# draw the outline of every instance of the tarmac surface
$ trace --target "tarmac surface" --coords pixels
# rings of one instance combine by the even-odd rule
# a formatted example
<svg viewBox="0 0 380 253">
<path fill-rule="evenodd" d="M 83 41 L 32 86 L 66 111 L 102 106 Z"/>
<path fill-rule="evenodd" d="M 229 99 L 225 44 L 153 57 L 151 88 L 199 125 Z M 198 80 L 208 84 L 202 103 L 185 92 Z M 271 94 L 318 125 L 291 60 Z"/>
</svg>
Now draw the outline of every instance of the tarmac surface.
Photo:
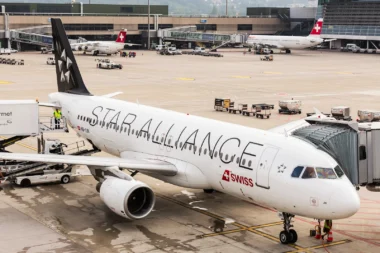
<svg viewBox="0 0 380 253">
<path fill-rule="evenodd" d="M 206 194 L 201 190 L 180 188 L 140 174 L 135 177 L 151 186 L 157 196 L 156 205 L 153 212 L 146 219 L 135 221 L 126 220 L 111 212 L 101 200 L 95 188 L 96 182 L 86 168 L 80 168 L 80 175 L 67 185 L 51 184 L 23 188 L 9 183 L 0 183 L 0 253 L 21 252 L 194 252 L 380 252 L 380 193 L 370 192 L 364 188 L 360 188 L 361 207 L 358 213 L 348 219 L 333 221 L 334 242 L 326 244 L 309 236 L 309 230 L 315 228 L 315 220 L 296 216 L 294 225 L 299 237 L 296 245 L 281 245 L 277 237 L 282 228 L 282 222 L 274 210 L 254 205 L 221 193 Z M 154 52 L 138 51 L 136 58 L 107 57 L 123 65 L 123 69 L 107 70 L 97 69 L 94 59 L 99 57 L 76 55 L 83 78 L 90 92 L 99 95 L 122 91 L 116 98 L 262 129 L 269 129 L 303 117 L 315 107 L 328 114 L 332 106 L 345 105 L 350 107 L 352 119 L 357 119 L 357 109 L 380 109 L 380 88 L 379 55 L 373 55 L 318 51 L 293 51 L 291 55 L 274 55 L 274 62 L 261 62 L 258 55 L 244 55 L 242 50 L 222 51 L 224 58 L 182 55 L 178 56 L 161 56 Z M 42 102 L 47 100 L 47 94 L 57 91 L 55 67 L 46 64 L 46 58 L 52 56 L 33 52 L 0 57 L 24 59 L 26 66 L 0 65 L 0 99 L 38 99 Z M 213 104 L 216 97 L 230 98 L 237 103 L 270 103 L 275 105 L 271 118 L 264 120 L 214 111 Z M 302 115 L 279 115 L 277 111 L 279 99 L 300 99 L 303 103 Z M 13 152 L 36 152 L 37 138 L 28 138 L 9 148 Z M 45 134 L 45 138 L 57 138 L 66 143 L 72 143 L 78 140 L 74 132 L 60 133 Z M 212 226 L 220 219 L 228 220 L 223 232 L 214 232 Z M 39 113 L 48 116 L 52 114 L 51 110 L 44 108 Z M 103 153 L 97 155 L 108 156 Z"/>
</svg>

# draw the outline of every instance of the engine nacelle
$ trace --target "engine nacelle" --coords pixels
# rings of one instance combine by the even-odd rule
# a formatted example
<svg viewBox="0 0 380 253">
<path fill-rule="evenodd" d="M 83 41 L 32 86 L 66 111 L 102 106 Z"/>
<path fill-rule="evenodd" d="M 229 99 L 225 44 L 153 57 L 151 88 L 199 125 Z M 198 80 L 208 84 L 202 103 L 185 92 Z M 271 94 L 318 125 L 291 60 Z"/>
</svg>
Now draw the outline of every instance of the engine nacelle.
<svg viewBox="0 0 380 253">
<path fill-rule="evenodd" d="M 149 215 L 153 208 L 155 203 L 155 196 L 152 190 L 145 184 L 139 181 L 133 180 L 127 180 L 121 179 L 114 177 L 107 177 L 107 179 L 101 184 L 100 189 L 100 196 L 102 200 L 112 211 L 121 216 L 126 218 L 133 219 L 141 219 Z"/>
<path fill-rule="evenodd" d="M 85 45 L 84 50 L 89 51 L 91 51 L 95 48 L 92 46 L 86 46 Z"/>
<path fill-rule="evenodd" d="M 76 46 L 75 49 L 77 51 L 82 51 L 83 47 L 82 49 L 82 46 Z"/>
</svg>

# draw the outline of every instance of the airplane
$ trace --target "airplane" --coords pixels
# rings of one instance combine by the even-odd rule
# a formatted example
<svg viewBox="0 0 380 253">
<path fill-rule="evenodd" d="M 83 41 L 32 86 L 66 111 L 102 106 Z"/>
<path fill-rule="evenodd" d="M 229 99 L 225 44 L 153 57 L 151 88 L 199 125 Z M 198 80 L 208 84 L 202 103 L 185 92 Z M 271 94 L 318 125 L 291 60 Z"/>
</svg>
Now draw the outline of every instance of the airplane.
<svg viewBox="0 0 380 253">
<path fill-rule="evenodd" d="M 214 190 L 231 195 L 249 202 L 272 208 L 282 214 L 284 229 L 279 236 L 282 244 L 295 243 L 298 238 L 297 232 L 292 228 L 291 222 L 295 215 L 323 220 L 343 219 L 354 215 L 360 207 L 360 199 L 354 187 L 335 159 L 312 144 L 283 133 L 279 133 L 279 128 L 267 131 L 128 102 L 112 98 L 121 92 L 98 96 L 91 94 L 84 83 L 60 19 L 51 18 L 56 68 L 58 92 L 49 94 L 49 101 L 40 105 L 55 108 L 60 108 L 70 127 L 80 136 L 100 150 L 117 157 L 101 157 L 0 152 L 0 160 L 27 161 L 59 164 L 86 165 L 98 183 L 96 188 L 105 204 L 116 214 L 128 219 L 142 219 L 151 213 L 155 203 L 155 194 L 149 186 L 133 178 L 138 172 L 174 185 L 195 189 L 202 189 L 208 194 Z M 294 130 L 296 125 L 292 124 L 290 128 Z"/>
<path fill-rule="evenodd" d="M 320 37 L 321 32 L 323 24 L 323 18 L 318 19 L 309 36 L 303 37 L 305 36 L 286 36 L 264 35 L 249 35 L 248 40 L 247 38 L 246 44 L 255 46 L 271 48 L 276 48 L 287 51 L 285 53 L 291 53 L 291 49 L 303 49 L 312 47 L 320 44 L 326 41 Z"/>
<path fill-rule="evenodd" d="M 74 51 L 81 51 L 85 54 L 88 52 L 93 53 L 91 54 L 95 56 L 99 54 L 104 54 L 109 55 L 114 54 L 118 52 L 123 49 L 125 45 L 130 46 L 141 46 L 140 44 L 126 43 L 125 44 L 125 40 L 127 35 L 127 29 L 120 31 L 116 40 L 117 41 L 86 41 L 85 39 L 81 38 L 81 42 L 73 43 L 71 43 L 71 49 Z"/>
</svg>

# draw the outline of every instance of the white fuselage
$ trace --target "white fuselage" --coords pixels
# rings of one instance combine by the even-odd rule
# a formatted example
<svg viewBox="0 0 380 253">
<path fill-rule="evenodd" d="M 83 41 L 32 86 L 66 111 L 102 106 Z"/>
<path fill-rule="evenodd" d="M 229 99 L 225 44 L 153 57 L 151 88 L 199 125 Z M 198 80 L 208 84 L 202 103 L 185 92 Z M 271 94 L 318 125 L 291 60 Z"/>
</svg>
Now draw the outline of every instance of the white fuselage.
<svg viewBox="0 0 380 253">
<path fill-rule="evenodd" d="M 124 49 L 124 43 L 120 43 L 111 41 L 110 42 L 104 41 L 94 41 L 89 43 L 85 43 L 71 44 L 71 48 L 74 50 L 78 51 L 91 52 L 97 51 L 99 55 L 100 54 L 113 54 L 118 52 L 123 49 Z"/>
<path fill-rule="evenodd" d="M 179 171 L 176 176 L 149 175 L 179 186 L 201 189 L 213 189 L 284 212 L 318 219 L 337 219 L 349 217 L 358 211 L 360 203 L 358 195 L 351 183 L 345 175 L 336 179 L 304 179 L 291 177 L 292 170 L 299 165 L 330 168 L 337 166 L 336 161 L 327 154 L 308 143 L 293 137 L 287 137 L 279 134 L 199 117 L 145 106 L 104 97 L 71 95 L 66 93 L 54 93 L 49 95 L 51 102 L 61 105 L 63 116 L 67 118 L 68 124 L 84 138 L 89 140 L 101 150 L 123 158 L 142 158 L 166 161 L 175 165 Z"/>
<path fill-rule="evenodd" d="M 318 45 L 323 42 L 323 39 L 316 36 L 309 36 L 305 37 L 299 36 L 277 36 L 255 35 L 250 35 L 246 43 L 250 45 L 260 45 L 267 46 L 271 48 L 288 49 L 303 49 L 311 47 Z"/>
</svg>

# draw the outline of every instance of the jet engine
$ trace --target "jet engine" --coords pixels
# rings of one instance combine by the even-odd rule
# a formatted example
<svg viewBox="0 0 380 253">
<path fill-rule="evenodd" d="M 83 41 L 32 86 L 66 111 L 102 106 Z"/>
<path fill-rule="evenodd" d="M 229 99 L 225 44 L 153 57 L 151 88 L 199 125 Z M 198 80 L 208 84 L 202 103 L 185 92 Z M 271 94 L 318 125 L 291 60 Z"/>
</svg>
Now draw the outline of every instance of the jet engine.
<svg viewBox="0 0 380 253">
<path fill-rule="evenodd" d="M 76 46 L 75 49 L 77 51 L 82 51 L 83 47 L 82 49 L 82 46 Z"/>
<path fill-rule="evenodd" d="M 85 45 L 84 50 L 89 51 L 91 51 L 95 48 L 92 46 L 86 46 Z"/>
<path fill-rule="evenodd" d="M 103 202 L 115 213 L 123 217 L 131 219 L 141 219 L 147 216 L 152 210 L 154 206 L 155 202 L 155 196 L 152 190 L 145 184 L 139 181 L 133 179 L 129 180 L 126 180 L 114 177 L 107 177 L 105 181 L 101 183 L 100 190 L 100 196 Z"/>
</svg>

